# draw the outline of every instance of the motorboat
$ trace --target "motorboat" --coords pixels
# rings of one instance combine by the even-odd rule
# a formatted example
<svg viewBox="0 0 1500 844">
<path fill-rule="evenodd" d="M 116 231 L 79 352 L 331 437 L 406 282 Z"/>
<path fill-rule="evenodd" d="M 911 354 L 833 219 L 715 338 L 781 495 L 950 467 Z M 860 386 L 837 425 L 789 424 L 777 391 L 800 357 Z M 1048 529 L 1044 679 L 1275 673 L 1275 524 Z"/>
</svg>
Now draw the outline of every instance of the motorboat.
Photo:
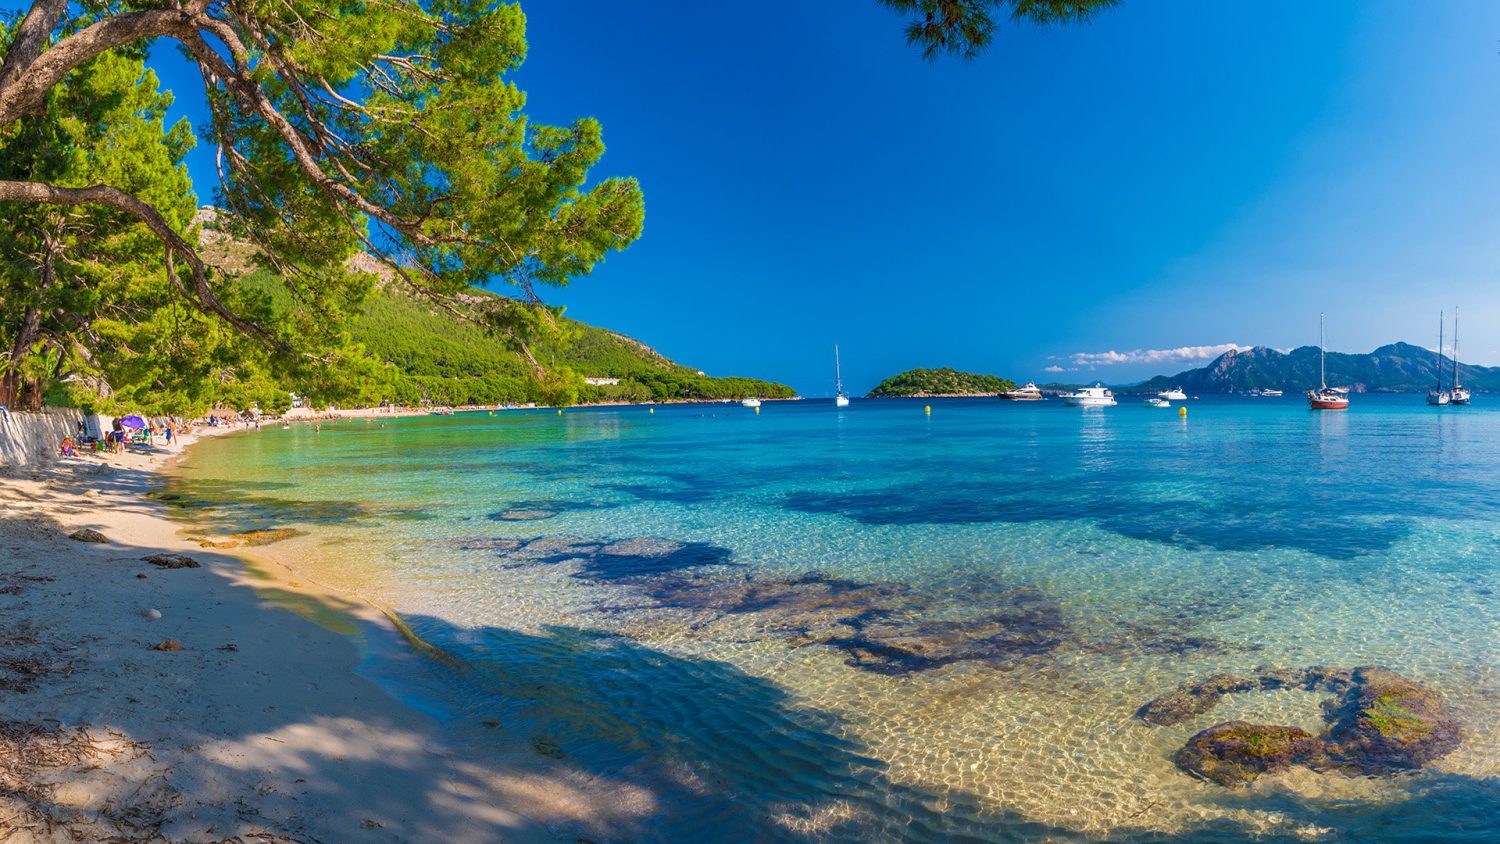
<svg viewBox="0 0 1500 844">
<path fill-rule="evenodd" d="M 1145 399 L 1143 404 L 1145 407 L 1156 408 L 1170 408 L 1171 405 L 1169 401 L 1165 399 L 1157 397 L 1153 397 Z"/>
<path fill-rule="evenodd" d="M 1074 392 L 1060 394 L 1059 399 L 1068 406 L 1089 407 L 1102 407 L 1115 406 L 1117 402 L 1112 392 L 1097 382 L 1093 387 L 1086 387 Z"/>
<path fill-rule="evenodd" d="M 999 397 L 1006 400 L 1019 401 L 1032 401 L 1043 400 L 1045 397 L 1040 389 L 1032 382 L 1028 382 L 1023 386 L 999 393 Z"/>
<path fill-rule="evenodd" d="M 1188 397 L 1180 387 L 1175 387 L 1167 390 L 1161 391 L 1156 395 L 1160 398 L 1172 401 L 1186 401 Z"/>
<path fill-rule="evenodd" d="M 1262 389 L 1259 394 L 1262 397 L 1282 397 L 1284 394 L 1282 390 L 1276 389 Z"/>
<path fill-rule="evenodd" d="M 1349 405 L 1348 388 L 1329 388 L 1326 383 L 1324 323 L 1324 317 L 1320 313 L 1320 387 L 1315 390 L 1310 390 L 1306 393 L 1310 409 L 1321 410 L 1346 410 Z"/>
<path fill-rule="evenodd" d="M 757 408 L 761 406 L 761 402 L 760 399 L 752 397 L 746 397 L 741 402 L 742 406 L 749 408 Z"/>
</svg>

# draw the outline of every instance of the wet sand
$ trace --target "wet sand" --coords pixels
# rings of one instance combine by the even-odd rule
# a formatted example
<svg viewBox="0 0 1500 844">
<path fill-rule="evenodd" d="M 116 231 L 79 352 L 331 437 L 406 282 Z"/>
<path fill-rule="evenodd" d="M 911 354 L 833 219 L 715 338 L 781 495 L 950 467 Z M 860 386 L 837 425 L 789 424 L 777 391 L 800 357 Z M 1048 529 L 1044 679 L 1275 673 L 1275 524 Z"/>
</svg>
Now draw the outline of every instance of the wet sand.
<svg viewBox="0 0 1500 844">
<path fill-rule="evenodd" d="M 0 477 L 0 841 L 549 841 L 606 835 L 651 813 L 651 796 L 630 784 L 579 772 L 541 754 L 450 743 L 436 720 L 401 703 L 356 672 L 368 652 L 407 661 L 414 677 L 435 669 L 430 659 L 410 649 L 380 611 L 219 550 L 206 549 L 183 535 L 154 496 L 159 471 L 189 442 L 116 456 L 67 458 L 18 477 Z M 143 559 L 156 554 L 186 555 L 199 567 L 166 568 Z M 106 542 L 70 539 L 80 528 L 99 532 Z"/>
</svg>

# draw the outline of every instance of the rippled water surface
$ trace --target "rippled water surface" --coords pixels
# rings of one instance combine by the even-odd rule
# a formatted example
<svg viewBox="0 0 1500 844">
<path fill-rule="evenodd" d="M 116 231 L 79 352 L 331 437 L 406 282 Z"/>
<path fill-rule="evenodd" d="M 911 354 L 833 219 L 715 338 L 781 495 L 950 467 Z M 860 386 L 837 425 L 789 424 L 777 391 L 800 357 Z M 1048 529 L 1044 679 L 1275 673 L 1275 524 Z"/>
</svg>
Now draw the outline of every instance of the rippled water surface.
<svg viewBox="0 0 1500 844">
<path fill-rule="evenodd" d="M 267 548 L 313 578 L 397 609 L 419 634 L 469 665 L 452 680 L 451 729 L 470 742 L 520 742 L 604 777 L 629 779 L 657 793 L 660 810 L 636 834 L 674 840 L 1236 840 L 1248 835 L 1305 840 L 1493 840 L 1500 836 L 1500 595 L 1500 413 L 1484 406 L 1430 410 L 1416 397 L 1358 397 L 1349 413 L 1310 413 L 1297 398 L 1190 401 L 1189 417 L 1127 404 L 1104 411 L 974 400 L 879 401 L 767 403 L 759 414 L 735 405 L 461 414 L 453 417 L 295 426 L 198 444 L 177 485 L 215 530 L 302 526 L 308 535 Z M 1174 767 L 1172 755 L 1196 731 L 1231 718 L 1323 729 L 1317 692 L 1235 694 L 1208 714 L 1165 728 L 1134 717 L 1143 702 L 1212 672 L 1310 666 L 1383 665 L 1440 689 L 1466 731 L 1460 749 L 1420 773 L 1375 779 L 1295 768 L 1234 790 L 1199 782 Z"/>
</svg>

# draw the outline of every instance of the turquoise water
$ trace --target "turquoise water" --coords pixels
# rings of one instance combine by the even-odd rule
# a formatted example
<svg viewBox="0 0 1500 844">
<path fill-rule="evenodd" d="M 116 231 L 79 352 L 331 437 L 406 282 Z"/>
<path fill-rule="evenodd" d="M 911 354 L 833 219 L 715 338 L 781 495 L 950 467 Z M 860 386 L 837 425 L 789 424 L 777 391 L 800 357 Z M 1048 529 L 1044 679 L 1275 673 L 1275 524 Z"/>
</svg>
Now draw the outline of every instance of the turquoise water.
<svg viewBox="0 0 1500 844">
<path fill-rule="evenodd" d="M 644 840 L 1238 840 L 1248 835 L 1299 840 L 1491 840 L 1500 836 L 1500 602 L 1500 413 L 1483 405 L 1432 410 L 1414 396 L 1358 396 L 1349 413 L 1310 413 L 1299 398 L 1190 401 L 1190 416 L 1126 404 L 1106 410 L 975 400 L 767 403 L 759 414 L 735 405 L 542 411 L 310 425 L 200 443 L 178 479 L 215 530 L 302 526 L 309 535 L 267 548 L 309 577 L 396 609 L 422 637 L 461 659 L 440 709 L 460 742 L 532 747 L 597 779 L 646 789 L 654 806 L 618 834 Z M 1211 712 L 1168 728 L 1135 719 L 1137 707 L 1189 679 L 1258 667 L 1384 665 L 1440 689 L 1466 730 L 1461 749 L 1418 774 L 1376 779 L 1295 768 L 1235 790 L 1198 782 L 1174 767 L 1171 755 L 1196 731 L 1229 719 L 1323 727 L 1316 692 L 1236 694 Z"/>
</svg>

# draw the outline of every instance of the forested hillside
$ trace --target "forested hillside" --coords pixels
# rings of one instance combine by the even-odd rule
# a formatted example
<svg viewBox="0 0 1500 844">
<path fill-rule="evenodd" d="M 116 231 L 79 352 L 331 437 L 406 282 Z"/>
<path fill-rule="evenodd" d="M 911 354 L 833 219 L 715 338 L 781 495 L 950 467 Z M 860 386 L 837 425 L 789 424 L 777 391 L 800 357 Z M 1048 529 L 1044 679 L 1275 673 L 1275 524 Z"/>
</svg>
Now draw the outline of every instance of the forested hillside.
<svg viewBox="0 0 1500 844">
<path fill-rule="evenodd" d="M 903 372 L 882 381 L 869 393 L 870 397 L 978 396 L 996 394 L 1016 387 L 1013 381 L 991 375 L 958 371 L 951 368 L 927 369 L 918 368 Z"/>
<path fill-rule="evenodd" d="M 351 326 L 352 335 L 376 359 L 392 366 L 393 399 L 410 404 L 425 399 L 442 404 L 522 403 L 541 399 L 521 356 L 483 328 L 461 320 L 386 287 L 372 292 L 362 315 Z M 634 401 L 737 398 L 756 396 L 785 398 L 794 395 L 790 387 L 757 379 L 710 377 L 674 362 L 633 339 L 574 320 L 564 320 L 574 335 L 568 344 L 534 349 L 537 359 L 550 370 L 570 369 L 579 402 Z M 584 377 L 621 378 L 619 385 L 583 385 Z"/>
</svg>

